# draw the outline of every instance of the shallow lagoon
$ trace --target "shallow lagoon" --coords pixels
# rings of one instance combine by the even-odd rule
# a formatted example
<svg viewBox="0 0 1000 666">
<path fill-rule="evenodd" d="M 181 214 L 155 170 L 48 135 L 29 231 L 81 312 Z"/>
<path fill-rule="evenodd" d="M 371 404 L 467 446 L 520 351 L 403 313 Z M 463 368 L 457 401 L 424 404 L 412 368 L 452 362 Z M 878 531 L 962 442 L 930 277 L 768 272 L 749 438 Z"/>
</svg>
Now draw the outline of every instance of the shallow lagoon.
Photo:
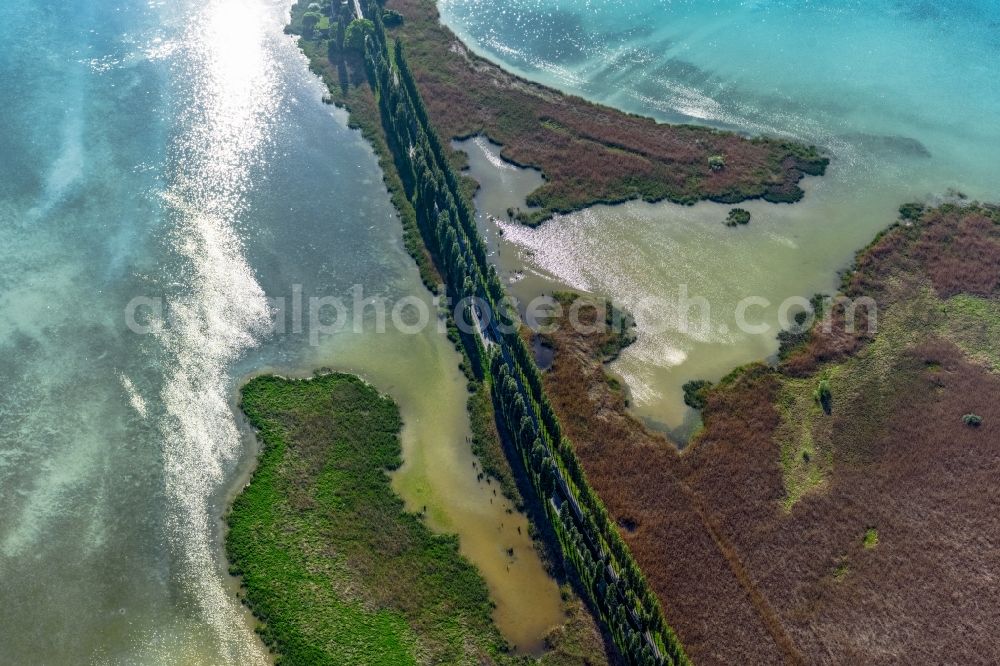
<svg viewBox="0 0 1000 666">
<path fill-rule="evenodd" d="M 505 210 L 527 194 L 495 175 L 496 149 L 483 141 L 474 148 L 491 150 L 495 155 L 473 161 L 473 170 L 497 190 L 480 192 L 479 201 L 492 211 L 504 233 L 496 252 L 521 300 L 564 286 L 611 296 L 628 308 L 643 310 L 652 298 L 676 304 L 681 294 L 706 299 L 712 309 L 709 326 L 684 325 L 683 307 L 658 307 L 635 343 L 612 367 L 628 384 L 636 411 L 654 426 L 686 436 L 697 419 L 682 403 L 680 386 L 692 378 L 718 379 L 735 366 L 769 357 L 777 351 L 778 306 L 790 297 L 802 298 L 837 288 L 837 272 L 849 266 L 855 252 L 895 219 L 897 206 L 910 200 L 930 200 L 954 190 L 985 200 L 1000 199 L 1000 169 L 994 157 L 1000 141 L 1000 85 L 990 72 L 1000 63 L 1000 10 L 993 2 L 871 3 L 707 2 L 522 0 L 443 0 L 442 19 L 479 53 L 529 78 L 604 103 L 671 122 L 695 122 L 743 132 L 785 135 L 822 146 L 834 159 L 826 177 L 805 180 L 806 200 L 790 207 L 754 202 L 740 205 L 754 214 L 750 225 L 732 230 L 722 225 L 730 207 L 705 202 L 692 207 L 637 202 L 615 207 L 600 206 L 556 219 L 535 230 L 507 225 Z M 749 309 L 748 322 L 769 325 L 767 333 L 747 335 L 734 324 L 736 305 L 749 296 L 768 300 L 770 307 Z"/>
</svg>

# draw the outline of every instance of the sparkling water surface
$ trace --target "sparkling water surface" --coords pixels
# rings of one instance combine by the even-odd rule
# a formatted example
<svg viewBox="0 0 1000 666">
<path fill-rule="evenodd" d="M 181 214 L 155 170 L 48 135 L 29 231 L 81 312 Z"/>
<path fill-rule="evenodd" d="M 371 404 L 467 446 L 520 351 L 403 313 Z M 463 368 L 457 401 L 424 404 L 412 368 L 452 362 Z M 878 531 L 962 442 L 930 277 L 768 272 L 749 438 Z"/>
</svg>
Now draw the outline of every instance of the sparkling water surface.
<svg viewBox="0 0 1000 666">
<path fill-rule="evenodd" d="M 373 334 L 370 310 L 359 333 L 352 322 L 338 334 L 311 339 L 307 310 L 300 330 L 288 312 L 297 289 L 304 298 L 347 295 L 360 284 L 366 297 L 415 298 L 436 311 L 402 245 L 400 229 L 371 150 L 341 112 L 319 102 L 324 91 L 291 38 L 283 34 L 289 3 L 269 0 L 188 2 L 97 0 L 73 3 L 20 2 L 0 4 L 0 300 L 0 664 L 255 664 L 269 660 L 225 570 L 220 515 L 252 465 L 257 445 L 235 414 L 236 391 L 243 377 L 262 371 L 302 374 L 323 366 L 357 372 L 397 399 L 403 412 L 405 475 L 399 486 L 410 507 L 428 505 L 435 527 L 460 534 L 461 549 L 482 568 L 498 605 L 497 620 L 513 642 L 531 648 L 559 612 L 559 593 L 526 540 L 508 534 L 524 524 L 476 480 L 467 443 L 466 386 L 455 350 L 434 324 L 415 335 Z M 127 326 L 128 305 L 138 297 L 164 302 L 166 321 L 139 335 Z M 269 296 L 286 298 L 287 335 L 271 335 Z M 144 300 L 135 312 L 144 328 L 155 308 Z M 505 550 L 517 546 L 516 562 Z"/>
</svg>

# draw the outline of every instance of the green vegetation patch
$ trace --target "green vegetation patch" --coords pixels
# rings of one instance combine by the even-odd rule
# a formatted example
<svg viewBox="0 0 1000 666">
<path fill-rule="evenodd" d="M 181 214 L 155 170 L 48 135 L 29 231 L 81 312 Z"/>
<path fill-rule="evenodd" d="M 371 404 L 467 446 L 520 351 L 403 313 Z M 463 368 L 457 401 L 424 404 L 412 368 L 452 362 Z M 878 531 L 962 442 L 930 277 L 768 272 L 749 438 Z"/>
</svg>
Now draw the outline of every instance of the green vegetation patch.
<svg viewBox="0 0 1000 666">
<path fill-rule="evenodd" d="M 942 300 L 925 281 L 909 281 L 891 277 L 884 286 L 894 306 L 880 310 L 877 336 L 854 356 L 838 363 L 827 364 L 822 373 L 807 379 L 782 376 L 782 395 L 779 406 L 784 420 L 776 435 L 779 444 L 786 495 L 784 506 L 789 509 L 808 492 L 822 487 L 831 472 L 834 459 L 833 432 L 826 416 L 835 411 L 844 411 L 843 430 L 839 435 L 841 454 L 847 456 L 849 446 L 877 438 L 880 430 L 885 428 L 890 406 L 897 399 L 906 399 L 906 389 L 918 369 L 909 366 L 904 355 L 929 334 L 954 342 L 970 357 L 995 372 L 1000 371 L 1000 303 L 993 299 L 961 294 Z M 931 360 L 923 368 L 932 372 L 939 371 L 939 366 Z M 962 417 L 965 424 L 975 427 L 975 420 Z"/>
<path fill-rule="evenodd" d="M 832 572 L 833 578 L 836 582 L 842 582 L 851 572 L 850 564 L 846 556 L 844 556 L 838 559 Z"/>
<path fill-rule="evenodd" d="M 505 453 L 495 423 L 495 416 L 488 386 L 484 383 L 475 383 L 475 391 L 469 396 L 468 405 L 472 435 L 472 450 L 479 460 L 482 467 L 482 473 L 488 480 L 493 479 L 498 480 L 503 495 L 509 499 L 521 511 L 524 507 L 524 499 L 518 489 L 510 463 Z"/>
<path fill-rule="evenodd" d="M 868 528 L 865 533 L 862 540 L 863 547 L 868 550 L 873 549 L 879 544 L 879 537 L 877 529 L 873 528 Z"/>
<path fill-rule="evenodd" d="M 234 573 L 242 577 L 246 601 L 262 624 L 259 630 L 265 642 L 277 652 L 279 664 L 384 664 L 512 662 L 504 642 L 491 620 L 492 607 L 485 583 L 473 566 L 458 554 L 457 538 L 433 534 L 416 516 L 405 511 L 402 500 L 393 493 L 387 471 L 400 466 L 399 413 L 393 402 L 356 377 L 334 373 L 309 380 L 289 380 L 270 376 L 254 379 L 242 391 L 242 408 L 260 435 L 264 449 L 252 481 L 235 501 L 228 519 L 227 548 Z"/>
<path fill-rule="evenodd" d="M 948 338 L 953 341 L 967 354 L 996 372 L 1000 370 L 1000 303 L 994 300 L 964 294 L 960 294 L 947 299 L 941 306 L 947 322 L 946 330 L 941 332 Z"/>
<path fill-rule="evenodd" d="M 906 392 L 916 370 L 909 365 L 905 357 L 927 330 L 945 330 L 946 323 L 941 316 L 942 303 L 928 287 L 907 290 L 909 299 L 882 313 L 875 339 L 855 356 L 838 363 L 827 364 L 819 375 L 805 378 L 781 376 L 782 388 L 778 405 L 783 422 L 776 433 L 786 493 L 784 506 L 788 511 L 807 493 L 822 488 L 832 472 L 836 450 L 843 456 L 857 455 L 866 442 L 874 441 L 887 425 L 887 418 L 896 399 L 906 399 Z M 829 416 L 835 412 L 841 415 L 840 429 L 835 437 L 833 420 Z M 905 289 L 900 284 L 894 289 Z"/>
<path fill-rule="evenodd" d="M 979 428 L 983 423 L 983 418 L 977 414 L 971 413 L 963 415 L 962 419 L 965 424 L 966 425 L 973 428 Z"/>
<path fill-rule="evenodd" d="M 786 493 L 784 508 L 789 511 L 804 495 L 825 486 L 832 468 L 832 449 L 827 443 L 831 436 L 829 419 L 825 419 L 822 407 L 814 398 L 815 382 L 811 379 L 785 379 L 778 402 L 779 412 L 782 416 L 782 424 L 775 435 L 779 444 L 781 465 Z"/>
<path fill-rule="evenodd" d="M 694 409 L 701 410 L 706 406 L 708 393 L 714 384 L 706 380 L 693 380 L 684 384 L 682 388 L 684 397 L 683 399 L 685 404 Z"/>
<path fill-rule="evenodd" d="M 742 225 L 748 225 L 752 217 L 750 212 L 742 208 L 734 208 L 729 211 L 725 224 L 729 227 L 734 227 Z"/>
</svg>

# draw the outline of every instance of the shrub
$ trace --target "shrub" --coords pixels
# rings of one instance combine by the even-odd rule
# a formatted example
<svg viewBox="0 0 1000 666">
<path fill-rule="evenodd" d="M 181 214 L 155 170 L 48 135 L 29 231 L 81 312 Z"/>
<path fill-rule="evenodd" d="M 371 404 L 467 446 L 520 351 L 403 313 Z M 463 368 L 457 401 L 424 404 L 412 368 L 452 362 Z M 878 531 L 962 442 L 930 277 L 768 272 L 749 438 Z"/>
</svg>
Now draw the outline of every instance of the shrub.
<svg viewBox="0 0 1000 666">
<path fill-rule="evenodd" d="M 391 28 L 397 27 L 403 24 L 404 18 L 399 12 L 391 9 L 385 9 L 382 17 L 384 26 Z"/>
<path fill-rule="evenodd" d="M 963 421 L 967 426 L 974 427 L 978 427 L 982 424 L 983 420 L 981 416 L 971 413 L 970 413 L 963 416 Z"/>
<path fill-rule="evenodd" d="M 731 209 L 725 222 L 726 226 L 733 227 L 740 225 L 747 225 L 751 220 L 751 213 L 743 208 L 738 208 Z"/>
<path fill-rule="evenodd" d="M 713 155 L 708 158 L 708 163 L 710 167 L 713 171 L 720 171 L 724 169 L 726 165 L 726 158 L 722 155 Z"/>
<path fill-rule="evenodd" d="M 819 383 L 813 395 L 816 402 L 821 405 L 825 413 L 829 415 L 832 410 L 832 393 L 828 379 L 822 379 Z"/>
<path fill-rule="evenodd" d="M 346 28 L 344 43 L 344 48 L 353 50 L 362 51 L 364 47 L 366 36 L 374 33 L 374 25 L 372 21 L 367 19 L 354 19 Z"/>
<path fill-rule="evenodd" d="M 322 19 L 322 15 L 317 12 L 311 11 L 306 13 L 302 17 L 302 24 L 303 30 L 307 33 L 311 33 Z"/>
<path fill-rule="evenodd" d="M 917 203 L 908 203 L 902 205 L 899 210 L 900 217 L 904 220 L 908 220 L 912 221 L 919 220 L 924 211 L 924 205 Z"/>
<path fill-rule="evenodd" d="M 707 402 L 707 393 L 712 386 L 711 382 L 704 380 L 695 380 L 687 382 L 683 385 L 684 399 L 685 404 L 694 409 L 700 410 L 704 408 Z"/>
</svg>

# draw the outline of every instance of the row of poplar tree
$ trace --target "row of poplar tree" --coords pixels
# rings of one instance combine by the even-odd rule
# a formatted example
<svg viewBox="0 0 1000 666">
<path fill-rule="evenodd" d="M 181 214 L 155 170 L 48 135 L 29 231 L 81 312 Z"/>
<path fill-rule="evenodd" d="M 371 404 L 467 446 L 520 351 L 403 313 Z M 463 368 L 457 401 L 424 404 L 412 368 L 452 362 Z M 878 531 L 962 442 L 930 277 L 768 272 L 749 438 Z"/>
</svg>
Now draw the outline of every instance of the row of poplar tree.
<svg viewBox="0 0 1000 666">
<path fill-rule="evenodd" d="M 469 324 L 482 321 L 482 334 L 463 332 L 460 337 L 478 378 L 490 383 L 499 429 L 516 447 L 558 538 L 565 560 L 571 565 L 622 655 L 632 665 L 690 663 L 678 639 L 665 621 L 661 607 L 604 506 L 589 485 L 571 444 L 563 437 L 560 424 L 543 390 L 541 377 L 530 351 L 518 332 L 518 323 L 494 267 L 487 260 L 486 249 L 476 227 L 475 214 L 431 124 L 398 39 L 390 48 L 377 0 L 362 0 L 365 13 L 375 26 L 365 44 L 366 62 L 378 100 L 384 128 L 405 192 L 415 211 L 420 233 L 453 299 L 468 304 L 461 314 Z"/>
</svg>

